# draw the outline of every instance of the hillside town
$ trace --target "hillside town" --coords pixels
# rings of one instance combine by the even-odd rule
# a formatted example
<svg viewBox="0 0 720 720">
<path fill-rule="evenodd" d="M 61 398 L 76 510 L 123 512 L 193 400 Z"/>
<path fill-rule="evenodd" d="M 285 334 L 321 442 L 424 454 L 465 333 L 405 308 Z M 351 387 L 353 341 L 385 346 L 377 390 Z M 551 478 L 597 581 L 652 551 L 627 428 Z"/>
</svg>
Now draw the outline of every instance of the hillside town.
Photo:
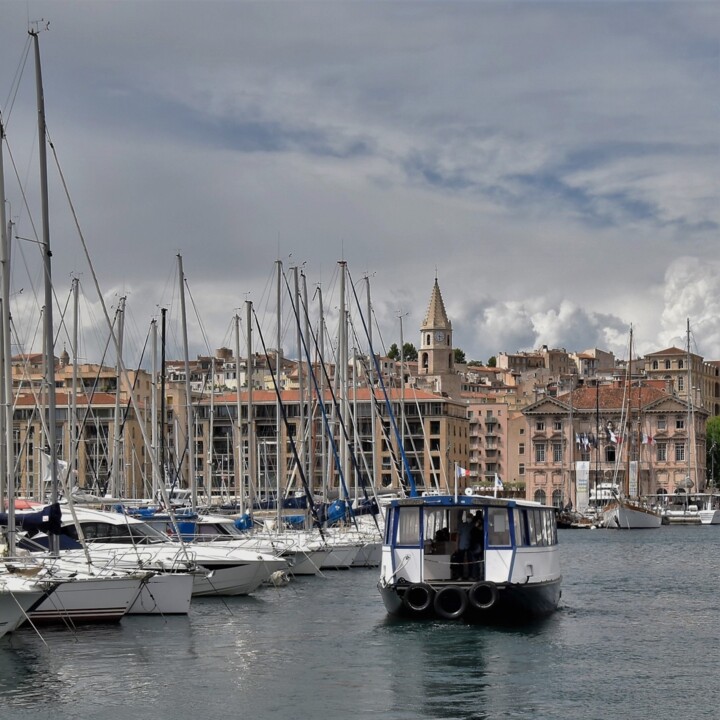
<svg viewBox="0 0 720 720">
<path fill-rule="evenodd" d="M 384 357 L 349 358 L 345 382 L 333 365 L 308 365 L 277 352 L 253 353 L 251 361 L 222 347 L 213 356 L 165 363 L 162 399 L 160 377 L 142 369 L 119 374 L 116 368 L 89 363 L 73 365 L 66 350 L 57 360 L 58 457 L 72 464 L 72 486 L 89 494 L 147 498 L 159 481 L 150 453 L 161 451 L 166 460 L 165 481 L 187 488 L 193 480 L 202 496 L 269 496 L 277 485 L 276 467 L 285 468 L 286 493 L 301 492 L 303 476 L 312 492 L 331 498 L 373 489 L 378 494 L 402 492 L 409 471 L 420 491 L 492 491 L 562 507 L 576 505 L 601 482 L 623 481 L 632 461 L 636 495 L 659 496 L 688 491 L 703 492 L 708 484 L 705 431 L 707 418 L 720 415 L 720 361 L 710 361 L 675 346 L 626 362 L 599 348 L 572 351 L 544 346 L 534 352 L 499 352 L 494 367 L 456 363 L 452 325 L 436 278 L 419 334 L 418 360 Z M 18 493 L 36 499 L 43 494 L 42 355 L 22 355 L 13 357 L 13 385 L 16 396 L 14 436 Z M 333 459 L 334 448 L 350 447 L 340 460 Z M 165 421 L 157 426 L 150 421 L 162 412 Z M 318 389 L 324 397 L 324 413 L 317 401 Z"/>
</svg>

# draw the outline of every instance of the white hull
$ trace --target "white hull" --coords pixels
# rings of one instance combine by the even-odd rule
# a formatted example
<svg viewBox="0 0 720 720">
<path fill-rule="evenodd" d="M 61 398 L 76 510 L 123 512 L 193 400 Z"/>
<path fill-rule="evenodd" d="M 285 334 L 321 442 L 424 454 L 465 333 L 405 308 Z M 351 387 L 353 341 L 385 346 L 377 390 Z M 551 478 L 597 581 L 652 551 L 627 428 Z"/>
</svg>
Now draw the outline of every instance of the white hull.
<svg viewBox="0 0 720 720">
<path fill-rule="evenodd" d="M 46 590 L 32 582 L 22 578 L 12 577 L 5 577 L 0 580 L 0 638 L 19 627 L 27 618 L 27 612 L 45 596 Z"/>
<path fill-rule="evenodd" d="M 286 555 L 289 561 L 289 572 L 293 575 L 316 575 L 320 572 L 320 568 L 329 551 L 324 549 L 322 550 L 298 550 L 287 551 Z"/>
<path fill-rule="evenodd" d="M 137 597 L 128 610 L 127 614 L 153 614 L 164 615 L 189 613 L 193 589 L 193 576 L 188 573 L 168 573 L 154 575 L 142 583 Z"/>
<path fill-rule="evenodd" d="M 54 591 L 28 615 L 32 623 L 47 622 L 105 622 L 118 621 L 128 610 L 139 594 L 142 578 L 129 576 L 123 577 L 74 578 L 61 581 Z"/>
<path fill-rule="evenodd" d="M 699 514 L 701 524 L 706 525 L 720 525 L 720 509 L 700 510 L 698 514 Z"/>
<path fill-rule="evenodd" d="M 659 528 L 662 523 L 661 515 L 635 505 L 627 501 L 615 501 L 607 505 L 603 510 L 603 527 L 614 529 L 644 529 Z"/>
<path fill-rule="evenodd" d="M 93 543 L 90 547 L 91 552 L 103 558 L 112 557 L 112 566 L 128 569 L 138 567 L 140 562 L 143 568 L 153 571 L 161 571 L 169 573 L 180 572 L 184 574 L 191 568 L 196 568 L 199 572 L 192 572 L 193 584 L 192 595 L 243 595 L 251 593 L 267 580 L 274 571 L 287 569 L 287 562 L 277 557 L 243 549 L 231 541 L 227 543 L 214 542 L 182 545 L 170 541 L 151 546 L 133 547 L 103 543 Z"/>
</svg>

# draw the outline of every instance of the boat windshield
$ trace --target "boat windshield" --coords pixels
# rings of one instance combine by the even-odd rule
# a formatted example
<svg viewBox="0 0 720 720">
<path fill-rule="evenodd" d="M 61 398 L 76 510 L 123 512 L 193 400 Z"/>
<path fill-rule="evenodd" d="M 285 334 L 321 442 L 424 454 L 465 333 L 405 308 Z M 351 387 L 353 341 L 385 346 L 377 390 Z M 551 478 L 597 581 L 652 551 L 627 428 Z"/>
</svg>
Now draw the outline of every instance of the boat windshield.
<svg viewBox="0 0 720 720">
<path fill-rule="evenodd" d="M 168 538 L 160 532 L 144 523 L 129 523 L 120 525 L 101 521 L 85 521 L 80 521 L 85 540 L 90 543 L 140 544 L 145 545 L 168 542 Z M 64 531 L 77 539 L 77 534 L 74 528 L 68 533 L 68 527 Z"/>
</svg>

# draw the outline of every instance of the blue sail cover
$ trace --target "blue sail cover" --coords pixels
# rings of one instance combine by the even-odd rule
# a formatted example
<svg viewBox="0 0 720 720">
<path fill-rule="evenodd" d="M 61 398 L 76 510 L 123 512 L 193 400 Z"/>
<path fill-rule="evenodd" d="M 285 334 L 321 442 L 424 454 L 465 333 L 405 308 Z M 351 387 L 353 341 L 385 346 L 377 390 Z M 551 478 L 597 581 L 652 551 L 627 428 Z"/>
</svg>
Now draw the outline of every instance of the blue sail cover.
<svg viewBox="0 0 720 720">
<path fill-rule="evenodd" d="M 24 531 L 30 537 L 38 533 L 43 533 L 59 535 L 63 532 L 61 523 L 62 513 L 59 503 L 54 503 L 38 511 L 32 512 L 15 512 L 15 525 L 16 529 Z M 8 526 L 8 513 L 0 513 L 0 526 Z"/>
</svg>

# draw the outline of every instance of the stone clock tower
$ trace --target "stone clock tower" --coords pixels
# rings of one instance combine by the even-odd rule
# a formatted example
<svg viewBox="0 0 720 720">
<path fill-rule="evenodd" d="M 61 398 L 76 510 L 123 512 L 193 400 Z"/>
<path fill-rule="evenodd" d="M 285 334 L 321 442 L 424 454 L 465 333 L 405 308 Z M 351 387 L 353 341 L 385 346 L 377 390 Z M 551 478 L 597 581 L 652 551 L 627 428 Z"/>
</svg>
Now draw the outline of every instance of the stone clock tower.
<svg viewBox="0 0 720 720">
<path fill-rule="evenodd" d="M 421 335 L 420 350 L 418 356 L 418 375 L 423 376 L 439 376 L 438 390 L 442 384 L 442 376 L 455 375 L 454 366 L 454 354 L 452 340 L 452 325 L 447 316 L 439 286 L 436 278 L 432 291 L 430 301 L 426 315 L 421 327 Z"/>
</svg>

